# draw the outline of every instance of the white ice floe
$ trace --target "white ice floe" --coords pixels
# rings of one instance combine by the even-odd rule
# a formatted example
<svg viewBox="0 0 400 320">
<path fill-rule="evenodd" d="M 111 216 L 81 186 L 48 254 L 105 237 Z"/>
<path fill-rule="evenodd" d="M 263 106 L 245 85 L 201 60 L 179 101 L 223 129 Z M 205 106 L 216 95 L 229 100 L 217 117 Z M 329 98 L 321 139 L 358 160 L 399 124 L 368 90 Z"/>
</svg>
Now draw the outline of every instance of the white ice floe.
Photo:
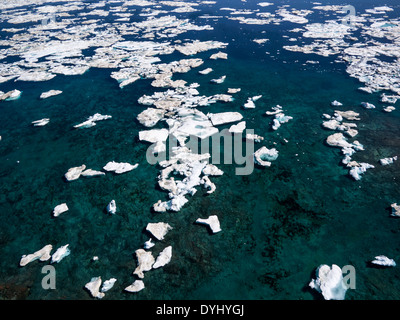
<svg viewBox="0 0 400 320">
<path fill-rule="evenodd" d="M 341 106 L 344 105 L 340 102 L 336 100 L 335 99 L 332 103 L 331 101 L 331 106 L 338 107 L 336 106 Z"/>
<path fill-rule="evenodd" d="M 156 269 L 164 266 L 170 262 L 172 257 L 172 246 L 169 246 L 164 249 L 164 250 L 160 252 L 156 259 L 154 264 L 153 265 L 153 269 Z"/>
<path fill-rule="evenodd" d="M 325 300 L 344 300 L 347 289 L 347 287 L 344 282 L 341 268 L 334 264 L 330 268 L 327 264 L 322 264 L 317 268 L 316 273 L 316 279 L 314 279 L 308 284 L 311 288 L 316 290 L 322 294 Z"/>
<path fill-rule="evenodd" d="M 86 165 L 82 164 L 84 165 L 82 165 L 78 167 L 74 167 L 69 169 L 67 173 L 65 175 L 66 180 L 68 181 L 72 181 L 76 180 L 81 176 L 82 172 L 86 169 Z"/>
<path fill-rule="evenodd" d="M 104 281 L 104 282 L 100 290 L 103 293 L 109 291 L 114 285 L 117 280 L 116 278 L 111 278 L 108 280 Z"/>
<path fill-rule="evenodd" d="M 378 255 L 380 256 L 376 256 L 371 262 L 373 264 L 388 267 L 394 267 L 396 266 L 396 262 L 394 260 L 387 257 L 383 255 Z"/>
<path fill-rule="evenodd" d="M 151 248 L 155 245 L 154 241 L 153 243 L 151 237 L 149 240 L 145 242 L 143 247 L 145 247 L 143 248 L 147 250 Z"/>
<path fill-rule="evenodd" d="M 256 107 L 253 100 L 250 97 L 245 104 L 242 106 L 246 109 L 252 109 L 256 108 Z"/>
<path fill-rule="evenodd" d="M 241 88 L 228 88 L 228 94 L 233 94 L 237 93 L 241 91 Z"/>
<path fill-rule="evenodd" d="M 163 240 L 165 236 L 172 228 L 168 223 L 158 222 L 160 223 L 148 223 L 146 227 L 146 230 L 152 234 L 157 240 Z"/>
<path fill-rule="evenodd" d="M 396 161 L 398 157 L 396 156 L 393 157 L 385 158 L 379 160 L 381 165 L 385 165 L 383 166 L 391 164 L 395 161 Z"/>
<path fill-rule="evenodd" d="M 131 171 L 137 168 L 139 164 L 131 165 L 133 164 L 127 163 L 120 163 L 113 161 L 109 162 L 103 167 L 104 170 L 114 172 L 117 174 L 120 174 Z"/>
<path fill-rule="evenodd" d="M 277 150 L 275 148 L 269 149 L 267 147 L 263 146 L 254 153 L 254 162 L 259 165 L 268 167 L 271 166 L 271 161 L 273 161 L 277 159 L 279 154 Z"/>
<path fill-rule="evenodd" d="M 206 165 L 203 169 L 203 171 L 202 171 L 204 175 L 216 176 L 220 176 L 223 175 L 224 172 L 213 164 L 206 164 Z"/>
<path fill-rule="evenodd" d="M 375 168 L 373 165 L 366 163 L 360 162 L 362 163 L 358 163 L 350 169 L 349 174 L 356 180 L 361 180 L 362 177 L 360 176 L 363 174 L 368 170 L 366 169 Z"/>
<path fill-rule="evenodd" d="M 277 130 L 281 125 L 282 124 L 287 122 L 292 119 L 293 119 L 293 117 L 285 115 L 285 114 L 281 112 L 276 114 L 274 119 L 273 120 L 272 128 L 273 130 Z"/>
<path fill-rule="evenodd" d="M 384 108 L 383 107 L 383 111 L 387 112 L 388 113 L 389 113 L 395 110 L 396 108 L 393 106 L 388 106 Z"/>
<path fill-rule="evenodd" d="M 69 209 L 66 203 L 62 203 L 62 204 L 56 206 L 53 211 L 53 215 L 54 217 L 58 217 L 61 214 L 69 210 Z"/>
<path fill-rule="evenodd" d="M 140 113 L 137 117 L 137 120 L 143 125 L 147 127 L 152 127 L 156 125 L 164 116 L 166 111 L 161 109 L 149 108 Z"/>
<path fill-rule="evenodd" d="M 93 298 L 95 298 L 102 299 L 105 295 L 105 293 L 100 291 L 101 283 L 102 285 L 102 280 L 100 276 L 98 277 L 93 277 L 89 282 L 85 284 L 85 288 L 89 291 Z"/>
<path fill-rule="evenodd" d="M 37 120 L 32 122 L 33 126 L 44 126 L 48 124 L 50 120 L 49 118 L 42 118 L 44 119 Z"/>
<path fill-rule="evenodd" d="M 2 100 L 9 101 L 16 100 L 20 98 L 22 93 L 22 92 L 16 89 L 13 90 L 8 92 L 1 95 L 0 96 L 0 101 Z"/>
<path fill-rule="evenodd" d="M 366 109 L 374 109 L 376 108 L 375 105 L 372 104 L 367 102 L 362 102 L 361 105 L 363 107 Z"/>
<path fill-rule="evenodd" d="M 397 205 L 397 203 L 392 203 L 391 206 L 392 209 L 391 216 L 396 217 L 400 217 L 400 205 Z"/>
<path fill-rule="evenodd" d="M 105 173 L 104 172 L 91 169 L 87 169 L 81 172 L 81 176 L 88 177 L 103 175 L 105 175 Z"/>
<path fill-rule="evenodd" d="M 200 73 L 198 74 L 206 75 L 212 72 L 214 70 L 211 68 L 207 68 L 198 72 Z"/>
<path fill-rule="evenodd" d="M 212 182 L 211 181 L 208 176 L 204 176 L 201 180 L 201 182 L 199 183 L 203 184 L 204 188 L 208 189 L 207 193 L 209 194 L 213 193 L 216 189 L 216 185 Z"/>
<path fill-rule="evenodd" d="M 38 259 L 41 261 L 46 261 L 50 259 L 51 257 L 50 253 L 53 247 L 51 244 L 48 244 L 41 249 L 33 253 L 34 254 L 23 255 L 20 261 L 19 265 L 21 266 L 25 266 L 29 263 Z"/>
<path fill-rule="evenodd" d="M 246 128 L 246 122 L 244 121 L 240 121 L 242 122 L 237 123 L 239 124 L 233 125 L 229 128 L 229 132 L 232 133 L 242 133 Z"/>
<path fill-rule="evenodd" d="M 224 76 L 222 76 L 219 78 L 215 79 L 211 79 L 210 82 L 218 84 L 222 84 L 225 80 L 226 78 L 225 74 Z"/>
<path fill-rule="evenodd" d="M 108 213 L 111 214 L 115 214 L 117 209 L 115 200 L 111 200 L 111 202 L 107 205 L 107 209 L 106 207 Z"/>
<path fill-rule="evenodd" d="M 136 269 L 134 270 L 133 274 L 138 276 L 141 279 L 145 278 L 144 277 L 144 272 L 149 271 L 151 270 L 155 260 L 151 252 L 147 251 L 143 249 L 137 249 L 135 252 L 137 260 L 138 265 Z"/>
<path fill-rule="evenodd" d="M 252 134 L 248 133 L 247 135 L 246 133 L 246 139 L 249 140 L 256 142 L 258 142 L 258 143 L 264 140 L 264 137 L 260 136 L 256 134 Z"/>
<path fill-rule="evenodd" d="M 169 130 L 167 129 L 153 129 L 151 130 L 140 131 L 139 134 L 139 140 L 142 141 L 146 141 L 152 143 L 160 142 L 165 142 L 167 139 L 169 134 Z"/>
<path fill-rule="evenodd" d="M 217 52 L 219 53 L 212 54 L 210 57 L 210 59 L 216 60 L 217 59 L 227 59 L 228 57 L 228 55 L 227 54 L 222 52 Z"/>
<path fill-rule="evenodd" d="M 44 99 L 61 94 L 63 92 L 60 90 L 51 90 L 44 92 L 40 95 L 40 99 Z"/>
<path fill-rule="evenodd" d="M 112 116 L 108 115 L 102 115 L 98 113 L 97 113 L 92 116 L 89 117 L 88 120 L 84 121 L 84 122 L 74 126 L 74 128 L 89 128 L 95 126 L 97 121 L 100 121 L 112 118 Z"/>
<path fill-rule="evenodd" d="M 222 231 L 218 217 L 215 215 L 211 215 L 206 219 L 198 218 L 196 221 L 196 223 L 203 224 L 209 227 L 212 232 L 215 233 Z"/>
<path fill-rule="evenodd" d="M 240 113 L 236 112 L 225 112 L 221 113 L 208 113 L 207 115 L 211 121 L 214 126 L 215 126 L 228 123 L 235 122 L 242 120 L 243 116 Z"/>
<path fill-rule="evenodd" d="M 52 255 L 51 259 L 51 263 L 58 263 L 63 259 L 70 254 L 70 249 L 68 248 L 69 244 L 62 246 L 56 250 L 56 252 Z"/>
<path fill-rule="evenodd" d="M 132 284 L 124 289 L 124 290 L 128 292 L 135 293 L 140 291 L 144 289 L 145 287 L 144 282 L 141 280 L 135 280 Z"/>
</svg>

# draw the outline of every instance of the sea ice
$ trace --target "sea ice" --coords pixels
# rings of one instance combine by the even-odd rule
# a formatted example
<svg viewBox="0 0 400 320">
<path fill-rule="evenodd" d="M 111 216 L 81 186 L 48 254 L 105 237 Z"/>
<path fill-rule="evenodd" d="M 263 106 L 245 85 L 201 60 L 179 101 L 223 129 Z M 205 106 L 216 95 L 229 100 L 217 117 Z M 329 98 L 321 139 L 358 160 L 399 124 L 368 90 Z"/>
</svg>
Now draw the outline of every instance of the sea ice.
<svg viewBox="0 0 400 320">
<path fill-rule="evenodd" d="M 344 300 L 347 289 L 346 285 L 344 284 L 342 270 L 337 265 L 333 264 L 332 268 L 325 264 L 318 266 L 316 273 L 316 279 L 313 279 L 309 284 L 310 287 L 316 290 L 322 294 L 325 300 Z"/>
<path fill-rule="evenodd" d="M 196 223 L 207 225 L 210 228 L 213 233 L 217 233 L 221 231 L 220 224 L 218 217 L 215 215 L 211 215 L 206 219 L 198 218 L 196 221 Z"/>
<path fill-rule="evenodd" d="M 62 203 L 62 204 L 56 206 L 53 211 L 53 216 L 56 217 L 57 217 L 61 214 L 69 210 L 68 207 L 66 203 Z"/>
<path fill-rule="evenodd" d="M 102 292 L 100 292 L 100 288 L 102 281 L 101 277 L 100 276 L 98 277 L 93 277 L 90 282 L 89 282 L 85 284 L 85 288 L 91 293 L 92 297 L 100 299 L 101 299 L 106 295 Z"/>
<path fill-rule="evenodd" d="M 52 256 L 51 263 L 58 263 L 64 258 L 70 254 L 70 249 L 68 249 L 69 244 L 62 246 L 56 250 L 56 251 Z"/>
<path fill-rule="evenodd" d="M 135 280 L 134 283 L 129 286 L 125 288 L 125 291 L 134 293 L 143 290 L 145 287 L 144 282 L 141 280 Z"/>
<path fill-rule="evenodd" d="M 214 126 L 215 126 L 232 122 L 234 122 L 242 120 L 243 116 L 240 113 L 236 112 L 225 112 L 221 113 L 208 113 L 207 115 L 211 121 Z"/>
<path fill-rule="evenodd" d="M 65 175 L 66 180 L 69 181 L 77 180 L 81 175 L 84 170 L 86 169 L 86 165 L 83 164 L 82 166 L 70 168 L 66 174 Z"/>
<path fill-rule="evenodd" d="M 366 102 L 362 102 L 361 105 L 363 107 L 366 109 L 375 109 L 375 106 L 373 104 Z"/>
<path fill-rule="evenodd" d="M 393 203 L 392 205 L 391 203 L 392 213 L 391 211 L 391 216 L 396 217 L 400 217 L 400 205 L 397 205 L 397 203 Z"/>
<path fill-rule="evenodd" d="M 0 100 L 10 101 L 14 100 L 19 99 L 22 93 L 22 92 L 16 89 L 13 90 L 8 92 L 1 95 L 0 96 Z"/>
<path fill-rule="evenodd" d="M 50 259 L 51 257 L 50 253 L 52 249 L 53 248 L 51 244 L 48 244 L 41 249 L 33 253 L 34 254 L 23 255 L 21 259 L 19 264 L 20 266 L 24 266 L 33 261 L 38 259 L 41 261 L 46 261 Z"/>
<path fill-rule="evenodd" d="M 147 271 L 151 270 L 155 260 L 151 252 L 147 251 L 143 249 L 137 249 L 135 252 L 136 254 L 138 265 L 133 274 L 138 276 L 141 279 L 145 278 L 144 277 L 144 272 Z"/>
<path fill-rule="evenodd" d="M 37 120 L 32 122 L 33 125 L 36 126 L 44 126 L 48 124 L 50 120 L 49 118 L 42 118 L 44 119 Z"/>
<path fill-rule="evenodd" d="M 160 252 L 156 259 L 155 263 L 153 265 L 153 269 L 156 269 L 164 266 L 170 262 L 172 257 L 172 246 L 169 246 L 164 249 L 164 250 Z"/>
<path fill-rule="evenodd" d="M 74 126 L 74 128 L 89 128 L 95 126 L 97 121 L 102 121 L 113 117 L 109 115 L 102 115 L 98 113 L 97 113 L 92 116 L 89 117 L 87 121 L 84 122 Z"/>
<path fill-rule="evenodd" d="M 361 180 L 361 174 L 365 173 L 367 169 L 374 168 L 376 168 L 372 165 L 367 163 L 357 163 L 357 165 L 352 167 L 349 172 L 350 175 L 356 180 Z"/>
<path fill-rule="evenodd" d="M 397 160 L 397 156 L 392 157 L 380 159 L 381 166 L 382 165 L 386 165 L 391 164 L 395 161 Z"/>
<path fill-rule="evenodd" d="M 107 206 L 107 212 L 110 214 L 115 214 L 117 209 L 115 200 L 111 200 L 111 201 Z"/>
<path fill-rule="evenodd" d="M 167 223 L 160 222 L 158 223 L 148 223 L 146 230 L 152 234 L 157 240 L 163 240 L 168 231 L 172 229 L 172 227 Z"/>
<path fill-rule="evenodd" d="M 374 260 L 371 261 L 372 264 L 388 267 L 394 267 L 396 266 L 396 262 L 394 260 L 387 257 L 383 255 L 378 255 L 380 256 L 376 256 Z"/>
<path fill-rule="evenodd" d="M 103 285 L 102 286 L 100 291 L 103 293 L 109 291 L 114 285 L 117 280 L 118 279 L 112 278 L 111 279 L 104 281 Z"/>
<path fill-rule="evenodd" d="M 267 167 L 271 166 L 271 161 L 277 160 L 278 156 L 278 152 L 275 148 L 269 149 L 264 146 L 263 146 L 254 153 L 254 160 L 256 164 L 263 166 L 267 166 Z"/>
<path fill-rule="evenodd" d="M 242 122 L 237 123 L 239 124 L 233 125 L 229 128 L 229 132 L 232 133 L 239 133 L 239 134 L 243 132 L 246 128 L 246 122 L 244 121 L 240 121 Z"/>
<path fill-rule="evenodd" d="M 125 163 L 120 163 L 113 161 L 109 162 L 102 168 L 107 171 L 112 171 L 116 173 L 116 174 L 120 174 L 131 171 L 132 170 L 137 168 L 139 164 L 131 165 L 133 164 Z"/>
<path fill-rule="evenodd" d="M 51 90 L 44 92 L 40 95 L 40 99 L 45 99 L 50 97 L 53 96 L 61 94 L 63 92 L 60 90 Z"/>
</svg>

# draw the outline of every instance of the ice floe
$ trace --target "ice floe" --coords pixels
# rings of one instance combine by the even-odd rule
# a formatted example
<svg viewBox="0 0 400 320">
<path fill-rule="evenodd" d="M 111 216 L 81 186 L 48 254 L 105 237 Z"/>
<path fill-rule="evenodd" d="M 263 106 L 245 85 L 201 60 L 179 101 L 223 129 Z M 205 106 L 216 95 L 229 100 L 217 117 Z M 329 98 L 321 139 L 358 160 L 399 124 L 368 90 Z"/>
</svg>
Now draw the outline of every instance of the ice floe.
<svg viewBox="0 0 400 320">
<path fill-rule="evenodd" d="M 387 257 L 383 255 L 378 255 L 380 256 L 376 256 L 371 262 L 372 264 L 387 267 L 394 267 L 396 266 L 396 262 L 394 260 Z"/>
<path fill-rule="evenodd" d="M 212 232 L 213 233 L 217 233 L 221 231 L 222 231 L 218 217 L 215 215 L 211 215 L 206 219 L 198 218 L 196 221 L 196 223 L 201 224 L 203 224 L 209 227 Z"/>
<path fill-rule="evenodd" d="M 156 269 L 164 266 L 170 262 L 172 258 L 172 246 L 169 246 L 160 252 L 155 261 L 155 262 L 152 267 L 154 269 Z"/>
<path fill-rule="evenodd" d="M 51 257 L 51 263 L 58 263 L 67 256 L 70 255 L 71 252 L 69 248 L 68 249 L 69 244 L 65 244 L 67 245 L 62 246 L 56 250 L 56 251 Z"/>
<path fill-rule="evenodd" d="M 94 115 L 89 117 L 88 120 L 84 121 L 84 122 L 74 126 L 74 128 L 88 128 L 92 127 L 96 125 L 96 122 L 112 118 L 112 116 L 108 115 L 102 115 L 98 113 L 94 114 Z"/>
<path fill-rule="evenodd" d="M 69 209 L 66 203 L 62 203 L 62 204 L 56 206 L 53 211 L 53 215 L 54 217 L 58 217 L 61 214 L 69 210 Z"/>
<path fill-rule="evenodd" d="M 107 209 L 106 207 L 108 213 L 111 214 L 115 214 L 117 209 L 115 200 L 111 200 L 111 202 L 107 205 Z"/>
<path fill-rule="evenodd" d="M 67 173 L 64 175 L 66 180 L 69 181 L 73 181 L 79 179 L 79 178 L 84 170 L 86 169 L 86 165 L 83 164 L 83 165 L 77 167 L 73 167 L 69 169 Z"/>
<path fill-rule="evenodd" d="M 271 161 L 275 161 L 278 157 L 279 153 L 275 148 L 269 149 L 267 147 L 263 146 L 254 153 L 254 162 L 259 165 L 262 166 L 267 167 L 271 166 Z"/>
<path fill-rule="evenodd" d="M 32 122 L 33 126 L 43 126 L 47 125 L 50 121 L 50 119 L 48 118 L 42 118 L 44 119 L 37 120 Z"/>
<path fill-rule="evenodd" d="M 133 274 L 138 276 L 141 279 L 145 278 L 144 277 L 144 272 L 149 271 L 151 270 L 153 265 L 155 261 L 155 259 L 152 254 L 152 253 L 143 249 L 138 249 L 135 251 L 138 267 L 134 270 Z"/>
<path fill-rule="evenodd" d="M 316 279 L 313 279 L 309 284 L 310 287 L 321 293 L 325 300 L 344 300 L 347 289 L 346 285 L 344 284 L 342 271 L 341 268 L 334 264 L 331 267 L 325 264 L 322 264 L 317 268 L 316 273 Z"/>
<path fill-rule="evenodd" d="M 61 94 L 63 92 L 60 90 L 50 90 L 45 92 L 44 92 L 40 95 L 40 99 L 44 99 L 54 96 Z"/>
<path fill-rule="evenodd" d="M 6 101 L 10 101 L 19 99 L 21 96 L 22 92 L 16 89 L 13 90 L 6 93 L 1 94 L 0 97 L 0 101 L 4 100 Z"/>
<path fill-rule="evenodd" d="M 20 261 L 19 265 L 21 266 L 25 266 L 29 263 L 36 260 L 45 261 L 49 260 L 51 257 L 50 253 L 53 247 L 51 244 L 48 244 L 41 249 L 33 253 L 34 254 L 23 255 Z"/>
<path fill-rule="evenodd" d="M 172 227 L 167 223 L 160 222 L 158 223 L 148 223 L 146 227 L 146 230 L 152 234 L 157 240 L 163 240 L 168 231 L 172 230 Z"/>
<path fill-rule="evenodd" d="M 98 277 L 93 277 L 89 282 L 85 284 L 85 288 L 89 291 L 92 297 L 95 298 L 102 299 L 105 295 L 105 293 L 100 291 L 101 283 L 102 285 L 102 280 L 100 276 Z"/>
<path fill-rule="evenodd" d="M 133 165 L 129 163 L 110 161 L 103 167 L 104 170 L 113 172 L 117 174 L 120 174 L 131 171 L 137 168 L 139 164 L 135 164 Z"/>
<path fill-rule="evenodd" d="M 386 165 L 392 164 L 395 160 L 396 162 L 398 157 L 396 156 L 393 157 L 390 157 L 381 159 L 379 160 L 381 165 L 385 166 Z"/>
<path fill-rule="evenodd" d="M 141 280 L 135 280 L 132 285 L 127 286 L 124 290 L 128 292 L 135 293 L 140 291 L 144 289 L 145 287 L 144 282 Z"/>
</svg>

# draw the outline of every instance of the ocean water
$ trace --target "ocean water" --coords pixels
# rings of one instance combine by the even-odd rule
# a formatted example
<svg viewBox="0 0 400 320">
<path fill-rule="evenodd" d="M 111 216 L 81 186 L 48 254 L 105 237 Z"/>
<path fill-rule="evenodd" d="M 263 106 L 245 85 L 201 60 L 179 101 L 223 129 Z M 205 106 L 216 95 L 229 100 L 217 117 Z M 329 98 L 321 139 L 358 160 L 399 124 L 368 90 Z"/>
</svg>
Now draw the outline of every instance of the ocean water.
<svg viewBox="0 0 400 320">
<path fill-rule="evenodd" d="M 319 264 L 353 265 L 356 271 L 356 289 L 347 290 L 346 300 L 400 299 L 400 275 L 397 268 L 380 269 L 371 267 L 369 261 L 381 253 L 398 261 L 400 254 L 400 220 L 390 217 L 390 204 L 399 201 L 399 163 L 381 167 L 378 159 L 400 154 L 399 112 L 383 113 L 379 93 L 369 94 L 357 90 L 361 83 L 345 74 L 346 64 L 335 62 L 336 57 L 323 57 L 286 51 L 281 47 L 289 42 L 282 35 L 297 26 L 286 21 L 278 25 L 252 26 L 225 19 L 200 19 L 201 14 L 220 14 L 219 8 L 226 7 L 256 9 L 257 2 L 219 1 L 215 6 L 200 5 L 200 12 L 180 14 L 198 24 L 212 24 L 214 31 L 186 32 L 177 38 L 228 41 L 228 60 L 209 60 L 210 52 L 199 53 L 195 57 L 204 58 L 204 64 L 185 74 L 176 74 L 173 78 L 199 83 L 199 94 L 209 95 L 226 92 L 227 88 L 242 88 L 233 101 L 198 108 L 203 112 L 239 111 L 245 118 L 247 126 L 266 139 L 254 147 L 277 147 L 280 157 L 268 168 L 256 167 L 251 175 L 241 176 L 235 174 L 236 165 L 220 164 L 225 175 L 211 178 L 218 189 L 211 195 L 200 189 L 179 212 L 155 213 L 150 209 L 157 200 L 167 200 L 167 194 L 157 186 L 159 168 L 146 162 L 147 144 L 139 142 L 138 132 L 146 129 L 135 119 L 146 107 L 136 103 L 140 96 L 162 90 L 150 86 L 151 80 L 140 80 L 122 89 L 110 75 L 112 70 L 92 68 L 81 76 L 58 76 L 47 82 L 7 82 L 0 85 L 3 92 L 17 88 L 23 92 L 20 100 L 1 102 L 0 183 L 0 295 L 1 299 L 80 300 L 93 299 L 83 286 L 93 277 L 117 278 L 117 282 L 103 299 L 116 300 L 201 299 L 308 300 L 322 298 L 307 286 Z M 324 141 L 332 132 L 322 128 L 322 113 L 334 114 L 330 103 L 333 99 L 343 102 L 342 110 L 353 110 L 360 113 L 357 138 L 366 148 L 352 156 L 355 161 L 374 163 L 375 168 L 368 170 L 360 181 L 354 181 L 342 165 L 340 149 L 327 146 Z M 148 222 L 168 222 L 174 228 L 152 250 L 154 257 L 169 244 L 173 249 L 173 257 L 169 265 L 145 273 L 145 289 L 135 294 L 123 292 L 135 279 L 132 273 L 136 267 L 135 251 L 150 237 L 144 230 Z M 68 243 L 72 253 L 56 265 L 56 290 L 45 290 L 41 287 L 43 262 L 35 261 L 22 268 L 18 266 L 21 256 L 38 250 L 48 243 L 55 249 Z M 125 174 L 86 178 L 68 183 L 62 178 L 69 168 L 84 164 L 89 168 L 100 170 L 109 161 L 140 163 L 137 169 Z M 271 130 L 272 117 L 265 116 L 265 111 L 279 104 L 292 119 L 276 131 Z M 200 217 L 204 218 L 216 214 L 221 222 L 222 232 L 215 234 L 193 222 Z M 78 130 L 72 127 L 97 112 L 112 115 L 112 119 L 101 121 L 91 128 Z M 275 1 L 275 6 L 286 4 L 298 9 L 311 8 L 312 2 Z M 248 97 L 262 95 L 255 109 L 245 110 L 241 107 Z M 70 210 L 56 218 L 52 217 L 52 208 L 63 202 L 67 203 Z M 41 93 L 51 89 L 63 90 L 63 94 L 43 100 L 38 99 Z M 117 202 L 117 215 L 108 215 L 104 209 L 113 198 Z M 45 127 L 33 127 L 30 122 L 47 117 L 52 120 Z M 177 52 L 160 58 L 167 62 L 186 57 Z M 363 100 L 380 107 L 368 111 L 359 106 Z M 373 1 L 355 5 L 358 10 L 374 7 Z M 227 76 L 223 84 L 213 84 L 208 81 L 223 75 Z M 197 71 L 207 67 L 215 69 L 208 75 L 199 75 Z M 251 40 L 264 37 L 271 40 L 260 46 Z M 327 17 L 314 14 L 315 21 L 321 21 Z M 319 64 L 304 64 L 308 60 L 319 60 Z M 331 0 L 328 4 L 348 4 Z M 98 255 L 99 261 L 90 260 Z"/>
</svg>

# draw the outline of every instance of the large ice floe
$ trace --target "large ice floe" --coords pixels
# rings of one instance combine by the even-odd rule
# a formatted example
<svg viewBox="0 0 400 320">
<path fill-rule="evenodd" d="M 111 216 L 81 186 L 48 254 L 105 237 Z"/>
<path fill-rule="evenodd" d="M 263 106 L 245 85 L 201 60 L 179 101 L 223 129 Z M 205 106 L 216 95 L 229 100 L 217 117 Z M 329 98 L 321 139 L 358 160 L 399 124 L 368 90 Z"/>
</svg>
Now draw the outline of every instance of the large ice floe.
<svg viewBox="0 0 400 320">
<path fill-rule="evenodd" d="M 322 264 L 317 268 L 316 273 L 316 279 L 312 279 L 309 285 L 312 288 L 321 293 L 325 300 L 344 300 L 347 288 L 343 280 L 343 276 L 341 268 L 334 264 L 331 267 L 325 264 Z"/>
<path fill-rule="evenodd" d="M 51 244 L 48 244 L 41 249 L 31 254 L 25 255 L 23 255 L 20 261 L 19 265 L 21 266 L 25 266 L 29 263 L 36 260 L 45 261 L 49 260 L 51 258 L 51 254 L 50 253 L 53 247 Z"/>
</svg>

